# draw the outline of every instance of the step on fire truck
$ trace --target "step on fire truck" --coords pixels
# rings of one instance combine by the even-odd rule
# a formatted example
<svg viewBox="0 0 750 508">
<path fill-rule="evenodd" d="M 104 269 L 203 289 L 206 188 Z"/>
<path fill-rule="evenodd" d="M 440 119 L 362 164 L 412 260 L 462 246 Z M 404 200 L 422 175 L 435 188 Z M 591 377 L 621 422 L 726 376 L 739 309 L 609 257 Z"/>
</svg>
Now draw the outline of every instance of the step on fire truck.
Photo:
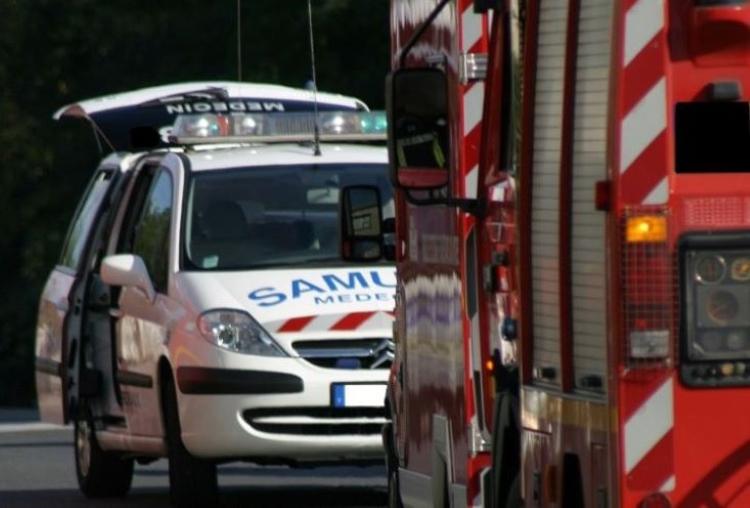
<svg viewBox="0 0 750 508">
<path fill-rule="evenodd" d="M 746 416 L 750 397 L 750 260 L 750 4 L 736 0 L 536 0 L 524 1 L 392 0 L 393 71 L 388 80 L 390 159 L 397 190 L 397 258 L 396 354 L 387 403 L 393 423 L 386 431 L 391 506 L 513 506 L 522 498 L 525 507 L 750 507 L 750 422 Z M 518 365 L 518 395 L 513 395 L 514 363 Z"/>
</svg>

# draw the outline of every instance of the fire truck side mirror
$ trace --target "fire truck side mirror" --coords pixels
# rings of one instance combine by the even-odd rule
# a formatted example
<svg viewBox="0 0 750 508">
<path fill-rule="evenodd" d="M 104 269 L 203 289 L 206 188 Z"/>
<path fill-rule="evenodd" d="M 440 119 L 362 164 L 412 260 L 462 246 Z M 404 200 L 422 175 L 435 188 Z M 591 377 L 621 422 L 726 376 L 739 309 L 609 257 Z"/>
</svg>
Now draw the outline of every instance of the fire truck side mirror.
<svg viewBox="0 0 750 508">
<path fill-rule="evenodd" d="M 386 81 L 386 99 L 388 115 L 388 143 L 391 174 L 394 185 L 407 189 L 416 190 L 441 189 L 448 184 L 448 166 L 450 162 L 449 121 L 447 86 L 447 78 L 442 70 L 431 68 L 399 69 L 389 75 Z"/>
<path fill-rule="evenodd" d="M 342 258 L 348 261 L 377 261 L 383 256 L 383 249 L 382 211 L 379 189 L 375 186 L 357 185 L 343 187 L 340 205 L 341 235 L 341 252 Z"/>
</svg>

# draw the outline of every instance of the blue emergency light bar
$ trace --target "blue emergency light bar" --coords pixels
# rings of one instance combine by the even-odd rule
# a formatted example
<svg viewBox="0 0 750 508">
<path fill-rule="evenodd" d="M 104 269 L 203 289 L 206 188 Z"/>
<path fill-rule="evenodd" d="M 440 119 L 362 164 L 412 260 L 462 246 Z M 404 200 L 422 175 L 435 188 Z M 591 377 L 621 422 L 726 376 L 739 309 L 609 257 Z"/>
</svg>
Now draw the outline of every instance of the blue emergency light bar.
<svg viewBox="0 0 750 508">
<path fill-rule="evenodd" d="M 219 143 L 263 143 L 286 142 L 314 142 L 315 122 L 315 114 L 311 112 L 265 112 L 267 113 L 193 114 L 179 115 L 169 136 L 170 143 L 189 145 Z M 327 111 L 318 113 L 318 127 L 321 141 L 342 141 L 346 142 L 381 141 L 386 139 L 387 123 L 385 111 Z"/>
</svg>

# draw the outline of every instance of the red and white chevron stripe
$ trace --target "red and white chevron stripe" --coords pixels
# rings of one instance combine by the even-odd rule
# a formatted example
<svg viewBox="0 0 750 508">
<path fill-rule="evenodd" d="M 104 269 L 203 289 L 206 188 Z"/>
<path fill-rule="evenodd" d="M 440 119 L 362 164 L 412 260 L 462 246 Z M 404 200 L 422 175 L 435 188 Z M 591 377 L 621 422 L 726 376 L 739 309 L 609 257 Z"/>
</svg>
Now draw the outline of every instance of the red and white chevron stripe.
<svg viewBox="0 0 750 508">
<path fill-rule="evenodd" d="M 624 466 L 629 487 L 635 490 L 645 490 L 667 492 L 673 490 L 675 486 L 673 439 L 674 430 L 673 377 L 660 378 L 645 391 L 637 394 L 629 393 L 630 402 L 637 402 L 625 407 L 625 422 L 623 434 L 623 450 Z"/>
<path fill-rule="evenodd" d="M 623 0 L 624 16 L 621 20 L 623 38 L 619 98 L 619 147 L 620 197 L 622 205 L 653 205 L 666 203 L 669 197 L 668 119 L 667 74 L 668 48 L 665 22 L 666 10 L 665 0 Z M 654 372 L 649 375 L 650 381 L 641 380 L 625 383 L 623 397 L 623 417 L 622 452 L 628 487 L 634 490 L 671 492 L 675 485 L 673 436 L 674 432 L 674 406 L 673 402 L 674 382 L 671 374 Z"/>
<path fill-rule="evenodd" d="M 464 195 L 468 198 L 476 198 L 479 169 L 479 146 L 481 139 L 481 125 L 485 88 L 484 82 L 482 80 L 462 85 L 459 90 L 462 95 L 461 107 L 463 148 L 460 152 L 463 160 L 460 161 L 464 176 Z M 461 52 L 466 53 L 487 53 L 487 28 L 485 16 L 474 12 L 472 0 L 462 0 L 460 4 L 461 12 L 461 22 L 460 26 L 461 34 Z"/>
<path fill-rule="evenodd" d="M 665 25 L 665 0 L 625 0 L 624 37 L 622 52 L 622 70 L 620 94 L 620 150 L 619 154 L 620 194 L 623 204 L 662 204 L 667 201 L 669 192 L 667 174 L 668 165 L 667 120 L 667 81 L 665 69 L 668 48 Z"/>
<path fill-rule="evenodd" d="M 266 329 L 272 333 L 284 333 L 350 331 L 383 328 L 390 328 L 393 320 L 393 312 L 378 311 L 361 312 L 299 316 L 293 318 L 265 323 Z"/>
</svg>

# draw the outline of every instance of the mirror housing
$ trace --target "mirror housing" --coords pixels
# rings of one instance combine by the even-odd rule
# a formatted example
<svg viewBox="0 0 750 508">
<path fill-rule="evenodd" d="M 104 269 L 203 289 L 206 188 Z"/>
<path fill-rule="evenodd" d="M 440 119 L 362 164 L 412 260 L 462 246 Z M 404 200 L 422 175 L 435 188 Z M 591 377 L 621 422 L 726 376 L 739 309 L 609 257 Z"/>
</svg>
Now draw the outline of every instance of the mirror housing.
<svg viewBox="0 0 750 508">
<path fill-rule="evenodd" d="M 149 302 L 154 302 L 156 295 L 155 290 L 147 269 L 141 257 L 133 254 L 117 254 L 108 256 L 102 260 L 100 274 L 103 282 L 112 286 L 133 287 L 137 288 L 144 292 Z"/>
<path fill-rule="evenodd" d="M 443 71 L 433 68 L 411 68 L 397 70 L 388 75 L 386 82 L 386 104 L 388 115 L 388 146 L 391 175 L 394 185 L 410 190 L 421 190 L 438 189 L 446 186 L 449 180 L 448 166 L 450 162 L 450 146 L 447 77 Z"/>
<path fill-rule="evenodd" d="M 340 214 L 341 228 L 341 252 L 342 258 L 348 261 L 377 261 L 383 257 L 383 248 L 382 211 L 379 187 L 366 185 L 353 185 L 341 188 Z"/>
</svg>

